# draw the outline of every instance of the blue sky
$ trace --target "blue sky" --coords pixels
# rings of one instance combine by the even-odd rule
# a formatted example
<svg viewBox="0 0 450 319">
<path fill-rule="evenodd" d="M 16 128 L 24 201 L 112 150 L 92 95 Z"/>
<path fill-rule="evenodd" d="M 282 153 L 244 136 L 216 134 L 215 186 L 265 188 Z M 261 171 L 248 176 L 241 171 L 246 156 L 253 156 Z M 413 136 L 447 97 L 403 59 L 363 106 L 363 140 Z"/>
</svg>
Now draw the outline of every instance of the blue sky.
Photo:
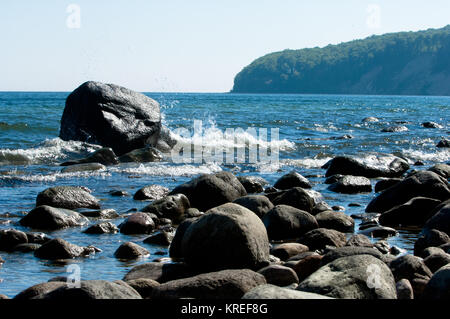
<svg viewBox="0 0 450 319">
<path fill-rule="evenodd" d="M 334 44 L 375 34 L 402 31 L 413 31 L 431 28 L 440 28 L 450 23 L 450 0 L 419 1 L 415 0 L 371 0 L 318 0 L 312 1 L 290 0 L 167 0 L 163 1 L 145 0 L 74 0 L 70 1 L 56 0 L 0 0 L 0 90 L 45 91 L 71 91 L 86 80 L 95 80 L 122 85 L 138 91 L 156 92 L 227 92 L 232 88 L 234 76 L 245 66 L 264 54 L 285 49 L 296 49 Z M 70 4 L 75 4 L 81 11 L 67 11 Z"/>
</svg>

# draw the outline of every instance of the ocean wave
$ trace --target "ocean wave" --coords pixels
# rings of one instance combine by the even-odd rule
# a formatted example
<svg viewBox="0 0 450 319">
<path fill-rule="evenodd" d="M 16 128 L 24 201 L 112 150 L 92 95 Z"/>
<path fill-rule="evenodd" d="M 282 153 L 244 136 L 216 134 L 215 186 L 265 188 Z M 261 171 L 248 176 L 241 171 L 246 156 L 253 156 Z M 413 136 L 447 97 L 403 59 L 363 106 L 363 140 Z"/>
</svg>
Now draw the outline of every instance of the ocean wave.
<svg viewBox="0 0 450 319">
<path fill-rule="evenodd" d="M 108 171 L 123 174 L 143 175 L 160 176 L 182 176 L 187 177 L 202 174 L 209 174 L 218 172 L 223 171 L 221 167 L 215 163 L 199 165 L 177 165 L 165 163 L 150 163 L 148 164 L 141 164 L 135 167 L 124 167 L 118 166 L 110 168 Z"/>
<path fill-rule="evenodd" d="M 78 172 L 66 173 L 58 172 L 46 174 L 22 174 L 16 175 L 12 174 L 0 176 L 0 185 L 6 186 L 11 186 L 20 185 L 26 183 L 36 183 L 44 182 L 42 183 L 53 182 L 63 179 L 81 178 L 104 177 L 102 178 L 110 177 L 112 174 L 105 170 L 101 170 L 97 171 L 83 172 Z"/>
<path fill-rule="evenodd" d="M 449 149 L 445 149 L 437 150 L 434 152 L 428 152 L 420 150 L 411 149 L 407 149 L 402 151 L 402 154 L 407 157 L 412 159 L 415 161 L 419 160 L 423 161 L 438 162 L 446 162 L 450 161 L 450 151 Z"/>
</svg>

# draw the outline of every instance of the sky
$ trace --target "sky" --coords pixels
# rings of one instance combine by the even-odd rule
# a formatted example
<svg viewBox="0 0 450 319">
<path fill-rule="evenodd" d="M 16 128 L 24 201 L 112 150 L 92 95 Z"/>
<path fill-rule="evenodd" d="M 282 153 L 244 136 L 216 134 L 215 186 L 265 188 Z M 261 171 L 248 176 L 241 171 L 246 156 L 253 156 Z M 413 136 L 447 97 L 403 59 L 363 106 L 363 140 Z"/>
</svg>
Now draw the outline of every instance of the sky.
<svg viewBox="0 0 450 319">
<path fill-rule="evenodd" d="M 87 80 L 118 84 L 140 92 L 226 92 L 231 91 L 235 75 L 255 59 L 271 52 L 336 44 L 377 34 L 402 31 L 414 31 L 442 27 L 450 23 L 450 1 L 446 0 L 318 0 L 312 1 L 286 0 L 104 0 L 0 0 L 0 91 L 71 91 Z"/>
</svg>

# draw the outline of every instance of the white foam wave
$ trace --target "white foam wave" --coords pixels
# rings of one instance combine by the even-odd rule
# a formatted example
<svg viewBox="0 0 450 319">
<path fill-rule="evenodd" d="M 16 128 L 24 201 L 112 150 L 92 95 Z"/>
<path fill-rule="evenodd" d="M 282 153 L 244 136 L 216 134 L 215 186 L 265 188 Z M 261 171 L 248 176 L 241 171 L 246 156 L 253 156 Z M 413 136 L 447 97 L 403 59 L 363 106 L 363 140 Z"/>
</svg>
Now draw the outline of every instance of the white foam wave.
<svg viewBox="0 0 450 319">
<path fill-rule="evenodd" d="M 141 164 L 136 167 L 130 167 L 124 168 L 119 166 L 117 167 L 111 167 L 108 171 L 125 174 L 141 175 L 164 176 L 192 176 L 202 174 L 209 174 L 219 172 L 223 169 L 218 165 L 213 163 L 196 166 L 194 165 L 178 165 L 159 163 L 152 163 L 150 164 Z"/>
<path fill-rule="evenodd" d="M 416 161 L 419 160 L 423 161 L 440 162 L 446 162 L 450 161 L 450 150 L 448 149 L 444 149 L 438 150 L 434 152 L 427 152 L 419 150 L 409 149 L 407 149 L 402 151 L 403 155 Z"/>
<path fill-rule="evenodd" d="M 0 181 L 21 182 L 54 182 L 61 179 L 82 178 L 102 177 L 105 178 L 111 176 L 111 174 L 104 170 L 100 170 L 93 172 L 82 172 L 64 173 L 60 172 L 47 174 L 41 174 L 25 175 L 27 174 L 13 175 L 13 174 L 0 177 Z"/>
</svg>

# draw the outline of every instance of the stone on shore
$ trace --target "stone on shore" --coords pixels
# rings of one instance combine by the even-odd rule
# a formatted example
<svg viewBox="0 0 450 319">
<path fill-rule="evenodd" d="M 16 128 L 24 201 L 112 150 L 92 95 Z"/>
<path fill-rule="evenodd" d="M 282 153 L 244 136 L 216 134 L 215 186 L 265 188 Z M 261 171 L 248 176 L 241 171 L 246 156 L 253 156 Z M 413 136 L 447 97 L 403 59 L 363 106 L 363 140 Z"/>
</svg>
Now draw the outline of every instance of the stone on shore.
<svg viewBox="0 0 450 319">
<path fill-rule="evenodd" d="M 301 282 L 315 272 L 322 266 L 322 262 L 323 256 L 317 254 L 313 254 L 308 256 L 307 256 L 294 263 L 291 267 L 296 273 L 299 279 L 299 282 Z"/>
<path fill-rule="evenodd" d="M 31 211 L 19 221 L 21 225 L 35 229 L 50 230 L 57 230 L 69 227 L 78 227 L 86 225 L 89 221 L 87 218 L 76 212 L 71 210 L 49 207 L 51 206 L 39 206 Z"/>
<path fill-rule="evenodd" d="M 403 180 L 400 178 L 389 178 L 387 179 L 383 179 L 379 181 L 375 184 L 375 192 L 378 193 L 379 193 L 397 184 Z"/>
<path fill-rule="evenodd" d="M 152 235 L 144 240 L 144 243 L 156 245 L 169 247 L 174 237 L 174 233 L 165 231 L 161 231 L 156 234 Z"/>
<path fill-rule="evenodd" d="M 284 243 L 275 246 L 271 249 L 270 253 L 274 256 L 279 258 L 284 261 L 290 259 L 290 258 L 305 252 L 309 252 L 309 248 L 307 246 L 297 243 Z"/>
<path fill-rule="evenodd" d="M 445 233 L 450 236 L 450 202 L 446 203 L 443 207 L 439 206 L 437 208 L 436 207 L 437 211 L 432 212 L 433 216 L 428 220 L 424 226 L 424 230 L 430 230 L 434 229 Z"/>
<path fill-rule="evenodd" d="M 85 164 L 79 164 L 68 166 L 61 170 L 62 173 L 67 173 L 86 172 L 102 170 L 106 170 L 106 166 L 102 164 L 98 163 L 87 163 Z"/>
<path fill-rule="evenodd" d="M 374 246 L 371 240 L 366 236 L 362 234 L 353 234 L 348 240 L 345 246 L 356 247 L 374 247 Z"/>
<path fill-rule="evenodd" d="M 244 187 L 248 194 L 261 193 L 264 191 L 263 185 L 264 186 L 268 184 L 266 180 L 261 177 L 255 176 L 239 176 L 238 179 Z"/>
<path fill-rule="evenodd" d="M 54 282 L 47 282 L 38 284 L 28 288 L 24 290 L 15 296 L 13 299 L 18 300 L 30 300 L 50 292 L 59 288 L 67 285 L 67 282 L 63 282 L 59 281 L 58 282 L 52 281 Z"/>
<path fill-rule="evenodd" d="M 435 165 L 428 170 L 431 171 L 447 179 L 449 179 L 450 177 L 450 165 L 444 164 L 437 164 Z"/>
<path fill-rule="evenodd" d="M 122 223 L 119 226 L 120 232 L 127 235 L 144 234 L 148 234 L 152 232 L 155 228 L 155 223 L 150 215 L 142 212 L 138 212 L 131 215 Z"/>
<path fill-rule="evenodd" d="M 139 265 L 132 268 L 125 276 L 123 280 L 127 282 L 132 280 L 143 279 L 151 279 L 160 283 L 164 283 L 170 281 L 193 276 L 197 274 L 192 268 L 188 266 L 184 263 L 167 263 L 169 264 L 162 263 L 152 262 Z"/>
<path fill-rule="evenodd" d="M 346 175 L 339 179 L 328 187 L 329 190 L 337 193 L 350 194 L 365 193 L 369 193 L 372 191 L 372 187 L 371 182 L 368 178 L 360 176 L 354 176 Z"/>
<path fill-rule="evenodd" d="M 118 227 L 110 222 L 104 222 L 91 226 L 83 232 L 86 234 L 100 235 L 103 234 L 114 234 L 119 232 L 119 231 Z"/>
<path fill-rule="evenodd" d="M 287 300 L 290 299 L 307 300 L 330 299 L 334 299 L 332 298 L 317 294 L 300 291 L 279 287 L 269 284 L 261 285 L 254 288 L 245 294 L 242 299 L 254 300 L 277 299 Z"/>
<path fill-rule="evenodd" d="M 84 216 L 90 218 L 101 219 L 106 220 L 115 219 L 119 217 L 119 214 L 113 209 L 105 209 L 103 210 L 89 211 L 79 212 Z"/>
<path fill-rule="evenodd" d="M 177 194 L 175 195 L 171 195 L 153 202 L 149 205 L 142 209 L 142 213 L 143 212 L 154 214 L 159 218 L 166 218 L 170 219 L 174 223 L 179 224 L 184 218 L 185 211 L 190 208 L 190 203 L 188 199 L 185 195 L 181 194 Z"/>
<path fill-rule="evenodd" d="M 291 206 L 303 211 L 310 213 L 312 212 L 314 205 L 314 200 L 303 188 L 296 187 L 282 193 L 278 196 L 273 199 L 272 202 L 275 206 L 280 205 L 284 205 Z"/>
<path fill-rule="evenodd" d="M 414 299 L 414 294 L 412 286 L 409 280 L 406 279 L 402 279 L 396 283 L 397 296 L 399 300 L 410 300 Z"/>
<path fill-rule="evenodd" d="M 232 202 L 239 205 L 240 205 L 250 210 L 256 214 L 257 216 L 261 218 L 274 207 L 274 206 L 266 196 L 260 195 L 250 195 L 239 198 Z"/>
<path fill-rule="evenodd" d="M 169 193 L 169 189 L 165 187 L 158 185 L 151 185 L 142 188 L 138 190 L 135 194 L 133 198 L 136 200 L 158 200 L 164 198 Z"/>
<path fill-rule="evenodd" d="M 127 285 L 128 284 L 140 294 L 142 298 L 147 299 L 145 298 L 150 298 L 152 294 L 154 288 L 160 285 L 161 284 L 156 281 L 151 279 L 140 278 L 142 279 L 139 279 L 127 281 Z"/>
<path fill-rule="evenodd" d="M 342 212 L 328 211 L 318 213 L 315 217 L 318 224 L 319 228 L 323 228 L 332 229 L 345 233 L 353 233 L 355 224 L 354 219 Z"/>
<path fill-rule="evenodd" d="M 414 246 L 414 255 L 418 256 L 422 256 L 424 250 L 429 247 L 438 247 L 445 244 L 450 243 L 450 236 L 443 232 L 433 229 L 429 230 L 427 229 L 423 231 L 423 232 L 417 240 Z"/>
<path fill-rule="evenodd" d="M 280 265 L 270 265 L 257 271 L 264 276 L 268 284 L 272 284 L 277 286 L 284 287 L 288 286 L 292 284 L 299 284 L 299 279 L 295 271 L 291 268 Z"/>
<path fill-rule="evenodd" d="M 432 277 L 426 286 L 423 293 L 422 298 L 427 300 L 431 299 L 442 300 L 450 300 L 450 263 L 437 271 Z"/>
<path fill-rule="evenodd" d="M 301 175 L 297 172 L 293 171 L 283 176 L 279 179 L 277 181 L 274 185 L 275 189 L 285 190 L 292 189 L 290 188 L 298 187 L 307 189 L 312 188 L 312 186 L 308 179 Z"/>
<path fill-rule="evenodd" d="M 38 194 L 36 201 L 36 206 L 41 206 L 46 205 L 57 208 L 73 209 L 84 208 L 99 209 L 100 207 L 99 200 L 92 196 L 90 190 L 84 187 L 61 186 L 57 186 L 45 190 Z"/>
<path fill-rule="evenodd" d="M 300 238 L 298 242 L 307 246 L 313 251 L 323 249 L 327 246 L 337 247 L 341 247 L 345 246 L 346 242 L 346 238 L 345 234 L 335 230 L 329 229 L 319 228 L 310 231 Z"/>
<path fill-rule="evenodd" d="M 334 249 L 330 249 L 322 258 L 322 266 L 332 262 L 337 259 L 344 257 L 359 255 L 370 255 L 379 259 L 382 260 L 382 254 L 378 250 L 374 248 L 364 247 L 344 246 L 346 247 L 339 247 Z"/>
</svg>

